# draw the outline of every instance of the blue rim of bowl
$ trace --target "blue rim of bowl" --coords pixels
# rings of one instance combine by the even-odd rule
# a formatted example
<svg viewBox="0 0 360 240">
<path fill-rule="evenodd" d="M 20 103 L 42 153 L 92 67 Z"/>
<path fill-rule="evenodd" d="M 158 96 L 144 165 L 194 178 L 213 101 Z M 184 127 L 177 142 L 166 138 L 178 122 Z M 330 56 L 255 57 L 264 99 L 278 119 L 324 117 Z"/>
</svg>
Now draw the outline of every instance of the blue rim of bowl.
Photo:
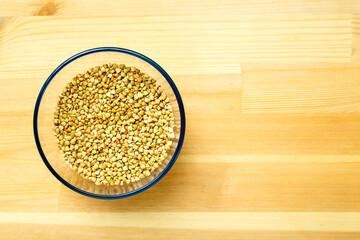
<svg viewBox="0 0 360 240">
<path fill-rule="evenodd" d="M 87 196 L 99 199 L 118 199 L 133 196 L 150 188 L 160 181 L 169 171 L 175 162 L 179 154 L 183 144 L 185 133 L 185 115 L 183 103 L 179 92 L 176 86 L 170 77 L 163 68 L 151 59 L 139 53 L 128 49 L 113 47 L 101 47 L 86 50 L 75 55 L 66 60 L 55 69 L 48 78 L 41 89 L 36 102 L 33 119 L 33 128 L 36 145 L 43 161 L 52 174 L 63 184 L 74 191 Z M 128 54 L 140 58 L 153 66 L 163 75 L 170 85 L 176 97 L 180 112 L 181 120 L 180 136 L 177 147 L 172 158 L 169 163 L 161 173 L 157 177 L 147 184 L 133 191 L 127 193 L 114 195 L 105 195 L 90 193 L 74 186 L 62 178 L 52 167 L 48 161 L 43 151 L 39 140 L 37 124 L 38 112 L 42 97 L 47 87 L 57 73 L 61 71 L 66 65 L 79 58 L 96 52 L 118 52 Z"/>
</svg>

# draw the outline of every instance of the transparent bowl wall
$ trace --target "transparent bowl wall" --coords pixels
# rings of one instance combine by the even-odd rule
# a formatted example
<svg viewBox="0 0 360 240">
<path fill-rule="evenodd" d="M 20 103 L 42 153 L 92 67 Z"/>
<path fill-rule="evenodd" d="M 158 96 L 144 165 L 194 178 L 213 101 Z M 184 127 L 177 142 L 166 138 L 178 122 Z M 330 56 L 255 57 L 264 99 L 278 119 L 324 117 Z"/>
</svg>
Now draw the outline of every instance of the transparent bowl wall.
<svg viewBox="0 0 360 240">
<path fill-rule="evenodd" d="M 116 48 L 99 48 L 89 50 L 78 54 L 67 60 L 52 73 L 44 85 L 40 93 L 36 104 L 34 116 L 34 132 L 35 138 L 40 154 L 50 171 L 63 183 L 70 188 L 85 195 L 97 198 L 120 198 L 130 196 L 145 190 L 153 185 L 163 177 L 171 167 L 175 161 L 180 151 L 184 136 L 185 128 L 184 110 L 180 96 L 173 82 L 163 69 L 154 62 L 146 57 L 138 53 L 129 50 Z M 75 76 L 79 73 L 84 73 L 90 68 L 104 64 L 111 63 L 123 64 L 136 67 L 150 76 L 156 79 L 167 95 L 172 105 L 175 121 L 175 136 L 167 157 L 164 161 L 151 175 L 133 183 L 125 185 L 107 186 L 103 185 L 97 186 L 92 181 L 85 179 L 73 171 L 64 160 L 63 156 L 58 147 L 53 131 L 53 119 L 54 113 L 59 97 L 65 86 Z"/>
</svg>

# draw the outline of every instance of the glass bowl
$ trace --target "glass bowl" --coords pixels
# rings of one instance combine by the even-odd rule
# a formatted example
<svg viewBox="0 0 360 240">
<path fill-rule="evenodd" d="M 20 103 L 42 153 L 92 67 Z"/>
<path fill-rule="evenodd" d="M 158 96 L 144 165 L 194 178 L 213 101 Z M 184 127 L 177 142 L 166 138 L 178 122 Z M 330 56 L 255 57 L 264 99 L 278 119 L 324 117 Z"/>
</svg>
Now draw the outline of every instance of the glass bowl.
<svg viewBox="0 0 360 240">
<path fill-rule="evenodd" d="M 33 121 L 34 136 L 38 150 L 45 164 L 51 172 L 58 180 L 71 189 L 86 196 L 102 199 L 117 199 L 132 196 L 148 189 L 158 182 L 170 169 L 176 160 L 180 152 L 183 143 L 185 131 L 185 116 L 184 109 L 180 94 L 170 76 L 156 62 L 141 54 L 127 49 L 110 47 L 103 47 L 87 50 L 79 53 L 68 59 L 55 69 L 45 82 L 38 96 L 35 107 Z M 90 68 L 104 64 L 111 63 L 124 64 L 128 66 L 134 66 L 155 79 L 167 95 L 172 105 L 175 122 L 175 126 L 174 131 L 175 135 L 167 157 L 160 166 L 147 177 L 135 182 L 124 185 L 116 185 L 110 186 L 98 185 L 74 172 L 65 161 L 60 151 L 56 142 L 56 137 L 53 132 L 53 117 L 60 94 L 68 82 L 79 73 L 84 73 Z"/>
</svg>

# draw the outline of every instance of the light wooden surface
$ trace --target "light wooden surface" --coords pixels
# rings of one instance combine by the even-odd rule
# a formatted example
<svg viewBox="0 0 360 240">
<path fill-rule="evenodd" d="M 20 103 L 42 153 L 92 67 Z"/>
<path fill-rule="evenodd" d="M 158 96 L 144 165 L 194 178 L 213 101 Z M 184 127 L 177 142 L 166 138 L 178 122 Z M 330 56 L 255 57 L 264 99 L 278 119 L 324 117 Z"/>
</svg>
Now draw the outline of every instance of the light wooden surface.
<svg viewBox="0 0 360 240">
<path fill-rule="evenodd" d="M 0 239 L 241 239 L 360 239 L 360 23 L 359 0 L 304 1 L 269 0 L 179 1 L 82 1 L 0 0 Z M 113 46 L 129 48 L 142 53 L 157 61 L 172 77 L 180 91 L 186 108 L 187 126 L 186 137 L 181 155 L 168 175 L 150 190 L 128 199 L 109 201 L 91 199 L 73 192 L 60 184 L 45 167 L 38 153 L 33 139 L 32 116 L 36 98 L 43 83 L 56 66 L 79 51 L 99 46 Z"/>
</svg>

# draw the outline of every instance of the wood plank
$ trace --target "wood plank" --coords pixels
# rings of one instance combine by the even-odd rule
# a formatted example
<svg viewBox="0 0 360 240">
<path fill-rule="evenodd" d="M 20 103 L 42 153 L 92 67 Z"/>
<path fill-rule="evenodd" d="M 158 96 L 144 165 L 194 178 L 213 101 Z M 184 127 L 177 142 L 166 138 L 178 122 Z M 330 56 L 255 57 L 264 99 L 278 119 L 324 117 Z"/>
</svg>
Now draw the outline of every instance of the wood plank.
<svg viewBox="0 0 360 240">
<path fill-rule="evenodd" d="M 360 179 L 356 176 L 360 175 L 360 163 L 354 163 L 260 163 L 184 163 L 185 155 L 181 155 L 177 162 L 165 178 L 152 188 L 140 194 L 130 198 L 104 202 L 103 200 L 92 199 L 75 193 L 65 187 L 61 188 L 59 203 L 59 212 L 88 212 L 90 208 L 92 212 L 183 212 L 284 212 L 311 212 L 315 211 L 322 212 L 345 212 L 360 211 Z"/>
<path fill-rule="evenodd" d="M 315 163 L 313 162 L 322 163 L 337 163 L 341 162 L 344 163 L 348 162 L 352 163 L 356 162 L 360 162 L 360 155 L 331 154 L 295 154 L 290 155 L 280 154 L 262 154 L 264 155 L 256 154 L 252 154 L 244 155 L 240 154 L 228 155 L 202 154 L 198 154 L 197 155 L 195 151 L 193 154 L 183 153 L 187 157 L 182 157 L 181 161 L 185 163 L 204 163 L 202 164 L 211 163 L 244 163 L 248 162 L 255 163 L 273 163 L 277 162 L 284 163 Z"/>
<path fill-rule="evenodd" d="M 209 229 L 205 230 L 183 229 L 173 229 L 155 228 L 157 229 L 137 227 L 136 228 L 122 227 L 90 226 L 68 225 L 11 224 L 0 224 L 0 230 L 2 233 L 2 239 L 6 240 L 10 240 L 23 238 L 28 239 L 76 239 L 80 240 L 99 239 L 119 239 L 119 236 L 127 239 L 134 240 L 142 239 L 151 240 L 156 234 L 156 239 L 165 240 L 171 239 L 178 240 L 206 239 L 213 240 L 217 240 L 220 238 L 226 240 L 271 240 L 275 239 L 282 240 L 301 240 L 305 239 L 328 240 L 359 240 L 359 232 L 340 232 L 328 231 L 324 232 L 310 231 L 269 231 L 215 230 Z"/>
<path fill-rule="evenodd" d="M 213 0 L 208 1 L 204 0 L 192 1 L 173 0 L 170 7 L 167 2 L 156 0 L 151 2 L 142 0 L 137 0 L 129 2 L 125 5 L 115 0 L 106 1 L 106 4 L 99 4 L 95 1 L 75 0 L 63 1 L 9 0 L 2 0 L 1 3 L 0 15 L 5 16 L 24 16 L 35 15 L 42 16 L 55 15 L 78 16 L 99 16 L 110 15 L 133 16 L 154 16 L 187 15 L 191 14 L 196 15 L 207 15 L 246 14 L 281 13 L 311 13 L 315 14 L 322 13 L 332 13 L 336 14 L 356 12 L 359 6 L 358 1 L 348 0 L 309 1 L 296 0 L 292 1 L 280 0 L 276 1 L 268 0 L 248 1 L 224 0 L 220 2 Z"/>
<path fill-rule="evenodd" d="M 239 73 L 239 62 L 269 62 L 278 61 L 296 62 L 300 61 L 311 62 L 351 62 L 352 33 L 351 28 L 351 15 L 287 15 L 231 15 L 204 17 L 198 16 L 140 17 L 136 18 L 126 17 L 94 17 L 84 18 L 74 17 L 38 18 L 14 18 L 7 22 L 2 28 L 0 35 L 2 45 L 0 59 L 0 65 L 17 66 L 18 57 L 27 62 L 27 66 L 41 66 L 45 64 L 54 65 L 85 49 L 102 46 L 118 46 L 138 51 L 154 59 L 172 74 L 181 74 L 191 65 L 190 72 L 203 74 L 205 68 L 210 73 L 218 74 L 223 67 L 225 73 Z M 61 33 L 63 41 L 56 41 Z M 91 39 L 91 41 L 81 41 L 81 39 Z M 94 38 L 94 29 L 98 30 Z M 146 39 L 145 46 L 142 39 Z"/>
<path fill-rule="evenodd" d="M 55 224 L 64 225 L 97 226 L 123 227 L 138 228 L 141 221 L 141 228 L 185 229 L 214 230 L 248 230 L 252 231 L 256 230 L 265 231 L 316 231 L 349 232 L 358 231 L 360 228 L 360 213 L 333 213 L 329 212 L 317 213 L 286 213 L 282 212 L 274 213 L 195 213 L 188 213 L 184 212 L 180 213 L 130 213 L 125 212 L 121 213 L 0 213 L 0 223 L 31 223 L 45 225 L 51 225 Z"/>
<path fill-rule="evenodd" d="M 360 151 L 360 130 L 359 119 L 360 115 L 356 114 L 241 114 L 226 110 L 230 105 L 230 101 L 223 100 L 221 110 L 215 109 L 214 114 L 202 115 L 196 114 L 196 111 L 187 111 L 188 129 L 182 153 L 186 155 L 257 155 L 283 155 L 287 156 L 298 155 L 359 155 Z M 196 106 L 196 101 L 191 102 Z M 196 99 L 195 95 L 191 99 Z"/>
<path fill-rule="evenodd" d="M 309 64 L 270 64 L 263 67 L 258 64 L 248 64 L 243 66 L 244 72 L 246 72 L 246 81 L 243 81 L 243 113 L 260 113 L 264 112 L 309 113 L 313 112 L 320 113 L 329 113 L 334 112 L 339 113 L 360 112 L 360 83 L 357 77 L 360 73 L 358 65 L 340 65 L 330 67 L 324 64 L 319 64 L 319 66 L 309 66 Z"/>
</svg>

